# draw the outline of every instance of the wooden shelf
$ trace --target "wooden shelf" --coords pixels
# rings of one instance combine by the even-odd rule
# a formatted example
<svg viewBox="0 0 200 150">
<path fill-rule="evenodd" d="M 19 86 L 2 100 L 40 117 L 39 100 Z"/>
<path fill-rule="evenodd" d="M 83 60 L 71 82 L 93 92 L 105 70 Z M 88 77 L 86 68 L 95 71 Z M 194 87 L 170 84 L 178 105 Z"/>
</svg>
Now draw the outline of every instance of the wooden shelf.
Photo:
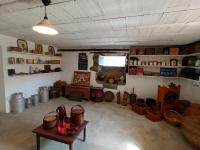
<svg viewBox="0 0 200 150">
<path fill-rule="evenodd" d="M 16 54 L 29 55 L 41 56 L 46 57 L 55 57 L 60 58 L 62 56 L 55 56 L 42 54 L 29 53 L 25 52 L 20 52 L 12 51 L 8 51 L 6 52 Z"/>
<path fill-rule="evenodd" d="M 195 56 L 200 55 L 200 53 L 191 53 L 191 54 L 177 55 L 129 55 L 129 57 L 155 57 L 153 56 L 158 57 L 182 57 L 191 56 Z"/>
<path fill-rule="evenodd" d="M 144 65 L 129 65 L 129 67 L 147 67 L 160 68 L 189 68 L 200 69 L 200 67 L 190 66 L 158 66 Z"/>
<path fill-rule="evenodd" d="M 189 55 L 129 55 L 129 57 L 184 57 Z"/>
<path fill-rule="evenodd" d="M 148 75 L 136 75 L 128 74 L 131 76 L 145 77 L 155 77 L 168 78 L 181 78 L 178 76 L 163 76 L 159 75 L 161 76 Z"/>
<path fill-rule="evenodd" d="M 146 75 L 135 75 L 129 74 L 129 76 L 143 77 L 148 77 L 157 78 L 161 77 L 159 78 L 163 78 L 167 79 L 165 78 L 171 79 L 169 78 L 176 79 L 181 79 L 185 80 L 192 81 L 200 82 L 200 80 L 196 80 L 192 79 L 179 76 L 160 76 Z"/>
<path fill-rule="evenodd" d="M 36 75 L 41 74 L 45 74 L 58 73 L 63 71 L 58 71 L 60 72 L 52 72 L 44 73 L 40 73 L 26 74 L 16 74 L 8 77 L 12 77 L 25 76 Z"/>
<path fill-rule="evenodd" d="M 7 64 L 10 65 L 60 65 L 60 63 L 53 63 L 49 64 L 51 63 L 46 63 L 34 64 L 29 64 L 23 63 L 25 64 Z"/>
<path fill-rule="evenodd" d="M 196 56 L 200 55 L 200 53 L 192 53 L 190 54 L 185 55 L 187 56 Z"/>
<path fill-rule="evenodd" d="M 129 65 L 129 67 L 147 67 L 160 68 L 182 68 L 184 66 L 158 66 L 144 65 Z"/>
<path fill-rule="evenodd" d="M 200 69 L 200 67 L 192 66 L 182 66 L 182 68 L 189 68 Z"/>
</svg>

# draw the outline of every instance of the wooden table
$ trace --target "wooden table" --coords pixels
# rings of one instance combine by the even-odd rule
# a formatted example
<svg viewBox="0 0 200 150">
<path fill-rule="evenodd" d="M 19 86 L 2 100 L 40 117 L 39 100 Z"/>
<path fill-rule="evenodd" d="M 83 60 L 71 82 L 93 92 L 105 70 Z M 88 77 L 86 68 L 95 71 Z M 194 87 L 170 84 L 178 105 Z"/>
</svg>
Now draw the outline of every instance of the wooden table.
<svg viewBox="0 0 200 150">
<path fill-rule="evenodd" d="M 74 134 L 66 136 L 63 136 L 58 134 L 57 129 L 56 127 L 52 129 L 48 130 L 43 128 L 43 125 L 41 125 L 34 129 L 32 132 L 36 134 L 37 148 L 37 150 L 40 150 L 40 137 L 46 138 L 52 140 L 66 144 L 70 145 L 69 146 L 69 150 L 70 150 L 74 149 L 72 148 L 73 142 L 77 139 L 78 139 L 79 134 L 83 131 L 83 139 L 80 140 L 84 142 L 86 139 L 86 127 L 88 123 L 88 121 L 84 121 L 84 123 L 78 127 L 78 129 Z"/>
</svg>

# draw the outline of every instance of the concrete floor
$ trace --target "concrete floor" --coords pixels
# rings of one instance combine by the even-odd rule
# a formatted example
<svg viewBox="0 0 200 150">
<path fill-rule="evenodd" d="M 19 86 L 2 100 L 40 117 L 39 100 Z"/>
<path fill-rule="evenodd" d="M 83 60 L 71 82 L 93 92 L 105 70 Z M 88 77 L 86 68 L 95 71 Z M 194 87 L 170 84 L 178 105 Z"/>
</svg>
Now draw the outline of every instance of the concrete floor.
<svg viewBox="0 0 200 150">
<path fill-rule="evenodd" d="M 81 102 L 77 102 L 69 101 L 64 98 L 57 98 L 59 99 L 52 100 L 47 103 L 44 103 L 25 111 L 25 112 L 18 114 L 0 114 L 0 150 L 36 150 L 35 135 L 31 131 L 41 123 L 44 115 L 49 112 L 56 109 L 60 104 L 64 104 L 69 112 L 71 107 L 76 104 L 80 104 L 84 106 L 86 110 L 85 119 L 89 121 L 87 129 L 87 138 L 86 142 L 76 141 L 73 146 L 74 150 L 191 150 L 193 149 L 185 140 L 181 133 L 180 129 L 171 126 L 167 124 L 163 121 L 154 123 L 150 121 L 143 116 L 138 115 L 132 111 L 127 107 L 121 106 L 114 103 L 110 103 L 102 102 L 104 103 Z M 57 149 L 62 150 L 66 150 L 69 148 L 64 144 L 44 139 L 42 139 L 41 150 L 53 150 Z"/>
</svg>

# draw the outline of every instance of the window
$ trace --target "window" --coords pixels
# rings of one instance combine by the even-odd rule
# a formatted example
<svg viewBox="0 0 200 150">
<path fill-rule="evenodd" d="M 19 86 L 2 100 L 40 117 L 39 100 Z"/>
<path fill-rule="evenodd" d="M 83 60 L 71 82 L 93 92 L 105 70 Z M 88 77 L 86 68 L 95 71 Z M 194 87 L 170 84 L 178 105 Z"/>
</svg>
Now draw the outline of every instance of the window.
<svg viewBox="0 0 200 150">
<path fill-rule="evenodd" d="M 103 66 L 114 67 L 125 67 L 126 60 L 126 56 L 99 56 L 99 65 Z"/>
</svg>

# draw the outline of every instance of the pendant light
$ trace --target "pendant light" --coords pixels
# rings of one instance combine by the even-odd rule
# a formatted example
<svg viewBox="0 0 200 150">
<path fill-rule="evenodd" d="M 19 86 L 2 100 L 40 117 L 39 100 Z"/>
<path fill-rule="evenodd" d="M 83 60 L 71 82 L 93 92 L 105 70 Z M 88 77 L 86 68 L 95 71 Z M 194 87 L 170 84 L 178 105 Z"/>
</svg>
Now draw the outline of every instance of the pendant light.
<svg viewBox="0 0 200 150">
<path fill-rule="evenodd" d="M 34 26 L 32 28 L 33 30 L 39 33 L 49 35 L 57 35 L 58 33 L 59 32 L 55 29 L 53 27 L 49 20 L 48 20 L 46 8 L 51 2 L 51 0 L 42 0 L 43 3 L 45 7 L 45 14 L 44 19 Z"/>
</svg>

